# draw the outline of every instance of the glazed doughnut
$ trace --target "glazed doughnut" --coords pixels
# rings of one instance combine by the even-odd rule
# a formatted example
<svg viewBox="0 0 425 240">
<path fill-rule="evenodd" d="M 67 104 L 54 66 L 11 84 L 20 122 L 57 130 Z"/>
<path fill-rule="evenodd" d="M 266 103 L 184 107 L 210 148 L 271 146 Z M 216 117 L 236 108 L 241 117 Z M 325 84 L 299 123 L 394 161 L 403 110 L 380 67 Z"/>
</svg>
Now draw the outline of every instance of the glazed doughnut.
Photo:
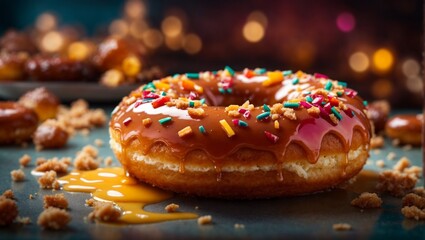
<svg viewBox="0 0 425 240">
<path fill-rule="evenodd" d="M 373 122 L 374 128 L 375 133 L 378 134 L 384 130 L 385 130 L 385 126 L 391 109 L 390 104 L 385 100 L 381 100 L 372 102 L 367 106 L 368 118 Z"/>
<path fill-rule="evenodd" d="M 387 136 L 393 139 L 398 139 L 401 144 L 408 144 L 412 145 L 417 146 L 421 145 L 422 131 L 423 118 L 421 114 L 415 115 L 417 114 L 399 114 L 401 115 L 396 115 L 390 118 L 387 122 L 385 128 L 385 132 Z"/>
<path fill-rule="evenodd" d="M 193 195 L 221 198 L 263 198 L 306 194 L 331 188 L 355 176 L 362 168 L 368 156 L 371 129 L 363 102 L 354 90 L 345 87 L 346 83 L 331 80 L 323 74 L 308 75 L 302 72 L 254 70 L 245 69 L 241 74 L 226 66 L 225 70 L 214 72 L 188 73 L 156 80 L 140 87 L 125 97 L 112 113 L 110 124 L 110 145 L 116 156 L 128 173 L 140 180 L 171 191 Z"/>
<path fill-rule="evenodd" d="M 19 98 L 19 103 L 28 108 L 32 109 L 36 112 L 38 116 L 40 121 L 42 122 L 47 119 L 51 118 L 55 118 L 58 112 L 60 102 L 56 95 L 55 95 L 49 91 L 44 87 L 40 87 L 27 92 Z"/>
<path fill-rule="evenodd" d="M 4 52 L 0 54 L 0 81 L 9 81 L 24 80 L 26 77 L 25 66 L 26 62 L 28 59 L 28 54 L 24 53 L 25 52 L 15 53 L 6 53 Z"/>
<path fill-rule="evenodd" d="M 63 126 L 56 120 L 52 119 L 48 119 L 38 126 L 36 130 L 33 135 L 33 141 L 37 149 L 60 148 L 66 145 L 69 135 L 64 126 Z"/>
<path fill-rule="evenodd" d="M 33 133 L 37 127 L 38 122 L 38 118 L 36 114 L 33 110 L 27 108 L 15 102 L 5 101 L 7 102 L 0 102 L 0 144 L 6 144 L 21 143 L 26 141 L 30 139 Z"/>
</svg>

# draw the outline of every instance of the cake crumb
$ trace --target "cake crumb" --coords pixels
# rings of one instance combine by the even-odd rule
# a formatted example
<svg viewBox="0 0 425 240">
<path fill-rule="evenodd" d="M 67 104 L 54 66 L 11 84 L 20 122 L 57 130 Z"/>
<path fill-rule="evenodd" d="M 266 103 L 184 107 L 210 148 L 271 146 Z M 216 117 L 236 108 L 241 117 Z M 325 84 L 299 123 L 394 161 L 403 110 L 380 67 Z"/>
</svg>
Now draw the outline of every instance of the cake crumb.
<svg viewBox="0 0 425 240">
<path fill-rule="evenodd" d="M 99 139 L 95 139 L 94 144 L 98 147 L 102 147 L 104 144 L 103 140 L 98 138 Z"/>
<path fill-rule="evenodd" d="M 418 220 L 425 220 L 425 210 L 423 209 L 421 209 L 416 206 L 406 206 L 401 209 L 401 212 L 406 218 Z"/>
<path fill-rule="evenodd" d="M 63 209 L 67 209 L 68 207 L 68 201 L 65 197 L 63 193 L 59 194 L 51 195 L 45 195 L 44 198 L 44 206 L 42 206 L 46 209 L 50 207 L 53 207 Z"/>
<path fill-rule="evenodd" d="M 376 161 L 376 166 L 381 167 L 379 168 L 384 168 L 385 167 L 385 163 L 384 160 L 381 159 Z"/>
<path fill-rule="evenodd" d="M 212 222 L 212 216 L 210 215 L 204 215 L 206 216 L 202 216 L 197 219 L 198 225 L 204 225 L 211 224 Z"/>
<path fill-rule="evenodd" d="M 77 153 L 76 157 L 74 160 L 74 167 L 78 170 L 93 170 L 98 168 L 99 167 L 99 163 L 96 159 L 98 155 L 98 150 L 94 147 L 90 145 L 86 145 L 81 151 Z"/>
<path fill-rule="evenodd" d="M 31 200 L 35 199 L 34 195 L 30 194 L 29 194 L 28 198 Z"/>
<path fill-rule="evenodd" d="M 333 229 L 337 231 L 347 231 L 352 229 L 352 226 L 350 224 L 346 223 L 335 223 L 337 224 L 333 224 Z"/>
<path fill-rule="evenodd" d="M 402 205 L 405 206 L 415 206 L 421 209 L 424 209 L 425 207 L 425 197 L 414 193 L 410 193 L 406 195 L 405 195 L 402 200 Z"/>
<path fill-rule="evenodd" d="M 397 138 L 396 138 L 392 140 L 392 145 L 396 147 L 400 145 L 400 140 Z"/>
<path fill-rule="evenodd" d="M 27 225 L 31 223 L 31 219 L 28 217 L 22 217 L 19 216 L 16 218 L 16 222 L 23 225 Z"/>
<path fill-rule="evenodd" d="M 244 229 L 245 227 L 245 225 L 243 224 L 235 223 L 234 226 L 235 229 Z"/>
<path fill-rule="evenodd" d="M 42 157 L 38 157 L 36 160 L 36 166 L 39 166 L 47 161 L 47 159 Z"/>
<path fill-rule="evenodd" d="M 386 155 L 387 160 L 394 160 L 396 156 L 397 155 L 393 152 L 389 152 L 387 156 Z"/>
<path fill-rule="evenodd" d="M 60 189 L 60 185 L 56 178 L 57 176 L 56 172 L 52 170 L 51 171 L 45 172 L 38 180 L 38 182 L 40 186 L 40 188 L 47 189 L 53 189 L 57 190 Z"/>
<path fill-rule="evenodd" d="M 90 207 L 93 207 L 95 203 L 95 200 L 92 198 L 88 199 L 86 199 L 85 202 L 86 205 Z"/>
<path fill-rule="evenodd" d="M 356 198 L 351 201 L 351 205 L 354 206 L 364 209 L 369 208 L 380 208 L 382 204 L 382 200 L 376 193 L 362 192 L 359 197 Z"/>
<path fill-rule="evenodd" d="M 414 188 L 418 179 L 414 174 L 409 174 L 394 170 L 385 170 L 379 174 L 378 182 L 376 187 L 379 191 L 384 192 L 388 192 L 392 195 L 396 197 L 400 197 L 406 194 L 406 193 Z"/>
<path fill-rule="evenodd" d="M 115 207 L 114 207 L 113 203 L 109 202 L 95 202 L 93 211 L 88 215 L 88 218 L 93 221 L 95 220 L 99 220 L 105 222 L 114 222 L 118 220 L 121 216 L 121 211 Z"/>
<path fill-rule="evenodd" d="M 67 225 L 70 222 L 71 218 L 70 214 L 66 211 L 65 210 L 53 207 L 50 207 L 46 209 L 39 215 L 37 222 L 38 225 L 45 229 L 50 229 L 55 230 L 64 229 Z"/>
<path fill-rule="evenodd" d="M 56 157 L 54 157 L 54 158 L 46 160 L 36 167 L 35 170 L 41 172 L 54 171 L 57 173 L 67 173 L 68 171 L 68 166 L 66 163 L 66 159 L 68 158 L 64 158 L 60 160 Z M 38 165 L 38 161 L 37 159 L 37 163 Z"/>
<path fill-rule="evenodd" d="M 31 158 L 28 154 L 24 154 L 19 160 L 20 165 L 23 167 L 27 167 L 29 163 L 30 163 L 32 159 Z"/>
<path fill-rule="evenodd" d="M 25 179 L 25 173 L 20 169 L 16 170 L 13 170 L 10 172 L 12 180 L 15 182 L 17 182 L 24 181 Z"/>
<path fill-rule="evenodd" d="M 4 197 L 10 199 L 14 199 L 14 194 L 12 190 L 10 189 L 6 190 L 5 190 L 2 195 Z"/>
<path fill-rule="evenodd" d="M 412 174 L 416 176 L 418 179 L 421 176 L 422 172 L 422 168 L 417 166 L 410 166 L 412 167 L 405 168 L 403 172 L 408 174 Z"/>
<path fill-rule="evenodd" d="M 402 150 L 407 151 L 411 150 L 412 149 L 412 145 L 408 144 L 406 146 L 405 144 L 402 148 Z"/>
<path fill-rule="evenodd" d="M 408 158 L 407 157 L 403 157 L 394 165 L 393 169 L 398 171 L 403 172 L 404 170 L 405 169 L 411 165 L 411 164 Z"/>
<path fill-rule="evenodd" d="M 11 224 L 15 220 L 18 215 L 18 208 L 16 203 L 14 200 L 7 198 L 4 196 L 0 196 L 0 226 L 3 226 Z"/>
<path fill-rule="evenodd" d="M 417 187 L 413 189 L 413 193 L 414 193 L 420 196 L 425 197 L 425 188 L 423 187 Z"/>
<path fill-rule="evenodd" d="M 170 213 L 175 212 L 179 209 L 180 206 L 178 204 L 172 203 L 170 204 L 168 204 L 165 208 L 166 211 Z"/>
<path fill-rule="evenodd" d="M 370 141 L 370 145 L 371 149 L 373 149 L 382 148 L 384 145 L 384 138 L 381 136 L 376 136 L 372 137 Z"/>
<path fill-rule="evenodd" d="M 373 152 L 376 156 L 377 155 L 381 153 L 381 150 L 379 149 L 374 149 Z"/>
</svg>

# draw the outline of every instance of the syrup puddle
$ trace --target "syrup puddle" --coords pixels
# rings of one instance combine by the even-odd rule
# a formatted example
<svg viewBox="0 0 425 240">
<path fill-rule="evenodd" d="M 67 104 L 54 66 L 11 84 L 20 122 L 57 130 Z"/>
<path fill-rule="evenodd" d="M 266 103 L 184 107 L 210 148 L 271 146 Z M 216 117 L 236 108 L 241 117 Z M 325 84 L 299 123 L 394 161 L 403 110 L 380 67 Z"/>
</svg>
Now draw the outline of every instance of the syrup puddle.
<svg viewBox="0 0 425 240">
<path fill-rule="evenodd" d="M 192 219 L 199 217 L 196 214 L 180 212 L 168 213 L 156 213 L 145 211 L 143 208 L 147 205 L 161 202 L 172 197 L 172 193 L 161 190 L 140 182 L 126 175 L 123 168 L 100 168 L 90 171 L 74 171 L 67 175 L 59 179 L 65 191 L 76 192 L 90 193 L 95 200 L 111 202 L 115 203 L 122 210 L 122 215 L 118 223 L 134 224 L 151 223 L 173 220 Z"/>
</svg>

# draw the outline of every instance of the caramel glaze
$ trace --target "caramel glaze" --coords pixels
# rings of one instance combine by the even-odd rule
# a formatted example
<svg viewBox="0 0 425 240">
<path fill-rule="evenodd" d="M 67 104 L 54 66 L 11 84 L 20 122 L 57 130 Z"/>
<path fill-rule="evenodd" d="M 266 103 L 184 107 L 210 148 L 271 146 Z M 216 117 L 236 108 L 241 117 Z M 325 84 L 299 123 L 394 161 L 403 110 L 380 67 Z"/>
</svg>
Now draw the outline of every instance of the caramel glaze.
<svg viewBox="0 0 425 240">
<path fill-rule="evenodd" d="M 231 154 L 242 148 L 256 149 L 271 152 L 276 158 L 277 163 L 285 162 L 285 149 L 291 143 L 296 143 L 304 149 L 310 163 L 314 163 L 318 160 L 323 137 L 329 133 L 334 133 L 341 141 L 348 155 L 354 130 L 358 129 L 363 135 L 363 141 L 368 145 L 370 134 L 370 123 L 364 111 L 363 103 L 359 96 L 349 97 L 345 95 L 337 98 L 355 113 L 350 116 L 341 110 L 342 118 L 337 124 L 319 115 L 315 116 L 309 114 L 305 108 L 295 108 L 296 120 L 292 120 L 282 117 L 278 119 L 280 128 L 275 130 L 272 119 L 262 120 L 257 120 L 256 116 L 264 111 L 260 107 L 256 107 L 252 110 L 250 119 L 240 118 L 248 123 L 249 127 L 244 128 L 232 125 L 232 118 L 225 113 L 225 106 L 232 104 L 240 104 L 248 100 L 255 105 L 264 104 L 272 104 L 300 97 L 302 95 L 301 91 L 310 91 L 323 87 L 323 80 L 317 79 L 310 75 L 305 75 L 297 86 L 292 84 L 290 79 L 286 79 L 280 84 L 268 87 L 262 86 L 262 76 L 255 77 L 250 80 L 246 81 L 242 75 L 237 73 L 234 78 L 233 93 L 222 95 L 217 86 L 218 77 L 214 77 L 207 80 L 194 80 L 195 83 L 203 88 L 203 93 L 199 98 L 205 98 L 208 106 L 202 108 L 207 112 L 205 117 L 201 119 L 194 119 L 189 116 L 187 110 L 166 106 L 162 106 L 155 109 L 151 103 L 134 102 L 128 105 L 123 100 L 113 113 L 109 127 L 120 133 L 123 150 L 134 140 L 138 139 L 142 143 L 151 143 L 143 145 L 142 154 L 148 154 L 152 145 L 158 142 L 164 142 L 184 164 L 185 155 L 194 150 L 203 150 L 209 155 L 219 173 L 224 156 Z M 218 122 L 224 118 L 232 127 L 236 134 L 229 138 Z M 179 137 L 177 132 L 187 126 L 191 126 L 193 131 L 191 136 Z M 279 140 L 275 143 L 269 142 L 264 135 L 264 130 L 279 136 Z M 182 90 L 177 84 L 170 87 L 177 92 L 177 96 L 189 97 L 189 91 Z M 172 122 L 162 125 L 157 120 L 172 116 Z M 152 118 L 152 124 L 146 128 L 141 121 L 146 118 Z M 207 132 L 203 134 L 197 130 L 200 125 L 204 126 Z"/>
<path fill-rule="evenodd" d="M 9 101 L 4 102 L 0 102 L 0 125 L 1 129 L 12 129 L 25 128 L 31 126 L 37 126 L 38 122 L 38 118 L 34 111 L 23 106 L 17 103 Z"/>
<path fill-rule="evenodd" d="M 401 115 L 396 115 L 389 119 L 386 124 L 385 129 L 387 136 L 391 138 L 400 140 L 400 143 L 405 144 L 411 144 L 417 146 L 421 145 L 421 138 L 422 128 L 423 122 L 422 115 L 410 114 L 399 114 Z"/>
</svg>

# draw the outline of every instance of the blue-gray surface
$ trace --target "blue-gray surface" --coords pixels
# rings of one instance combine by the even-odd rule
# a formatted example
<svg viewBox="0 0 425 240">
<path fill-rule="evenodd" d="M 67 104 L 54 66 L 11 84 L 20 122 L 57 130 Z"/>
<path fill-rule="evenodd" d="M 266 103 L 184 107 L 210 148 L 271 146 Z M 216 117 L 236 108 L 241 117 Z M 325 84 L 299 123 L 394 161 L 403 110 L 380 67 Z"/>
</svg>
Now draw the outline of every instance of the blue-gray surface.
<svg viewBox="0 0 425 240">
<path fill-rule="evenodd" d="M 38 214 L 43 210 L 42 196 L 52 191 L 39 189 L 36 179 L 30 172 L 34 165 L 34 160 L 31 166 L 24 169 L 27 177 L 26 181 L 19 183 L 12 182 L 9 171 L 19 168 L 18 159 L 24 154 L 28 154 L 34 159 L 39 157 L 68 156 L 73 157 L 77 151 L 87 144 L 93 144 L 95 139 L 102 139 L 105 143 L 99 150 L 102 157 L 113 156 L 107 143 L 109 139 L 107 127 L 93 130 L 89 136 L 77 135 L 71 139 L 66 149 L 56 150 L 35 151 L 32 145 L 25 148 L 6 146 L 0 147 L 0 192 L 10 188 L 14 191 L 18 202 L 20 216 L 30 216 L 32 224 L 24 226 L 16 225 L 0 228 L 0 239 L 85 239 L 160 238 L 186 239 L 191 238 L 238 238 L 255 239 L 308 237 L 309 238 L 347 238 L 351 239 L 366 238 L 398 238 L 411 237 L 415 239 L 423 239 L 425 235 L 424 222 L 404 219 L 400 212 L 401 206 L 401 200 L 387 195 L 383 195 L 384 203 L 382 208 L 362 211 L 350 205 L 350 201 L 358 195 L 351 192 L 339 190 L 299 197 L 248 201 L 230 201 L 177 196 L 162 203 L 148 206 L 147 210 L 163 212 L 164 206 L 172 202 L 178 203 L 183 211 L 195 212 L 200 215 L 213 215 L 213 225 L 199 226 L 196 220 L 183 220 L 141 225 L 111 225 L 87 222 L 83 219 L 92 210 L 84 205 L 85 199 L 89 198 L 88 194 L 64 192 L 70 201 L 70 212 L 72 216 L 72 220 L 67 230 L 61 231 L 50 231 L 42 230 L 36 223 Z M 414 149 L 407 151 L 400 148 L 395 148 L 387 141 L 385 148 L 378 153 L 372 150 L 369 163 L 364 168 L 376 170 L 375 162 L 380 159 L 386 159 L 388 152 L 395 152 L 398 158 L 405 155 L 416 165 L 420 165 L 421 159 L 421 149 Z M 339 232 L 332 230 L 333 223 L 350 223 L 353 230 Z M 386 161 L 386 168 L 390 168 L 395 161 Z M 234 224 L 243 224 L 245 228 L 235 228 Z M 36 195 L 35 199 L 29 201 L 29 194 Z M 119 166 L 118 162 L 114 159 L 114 165 Z"/>
</svg>

